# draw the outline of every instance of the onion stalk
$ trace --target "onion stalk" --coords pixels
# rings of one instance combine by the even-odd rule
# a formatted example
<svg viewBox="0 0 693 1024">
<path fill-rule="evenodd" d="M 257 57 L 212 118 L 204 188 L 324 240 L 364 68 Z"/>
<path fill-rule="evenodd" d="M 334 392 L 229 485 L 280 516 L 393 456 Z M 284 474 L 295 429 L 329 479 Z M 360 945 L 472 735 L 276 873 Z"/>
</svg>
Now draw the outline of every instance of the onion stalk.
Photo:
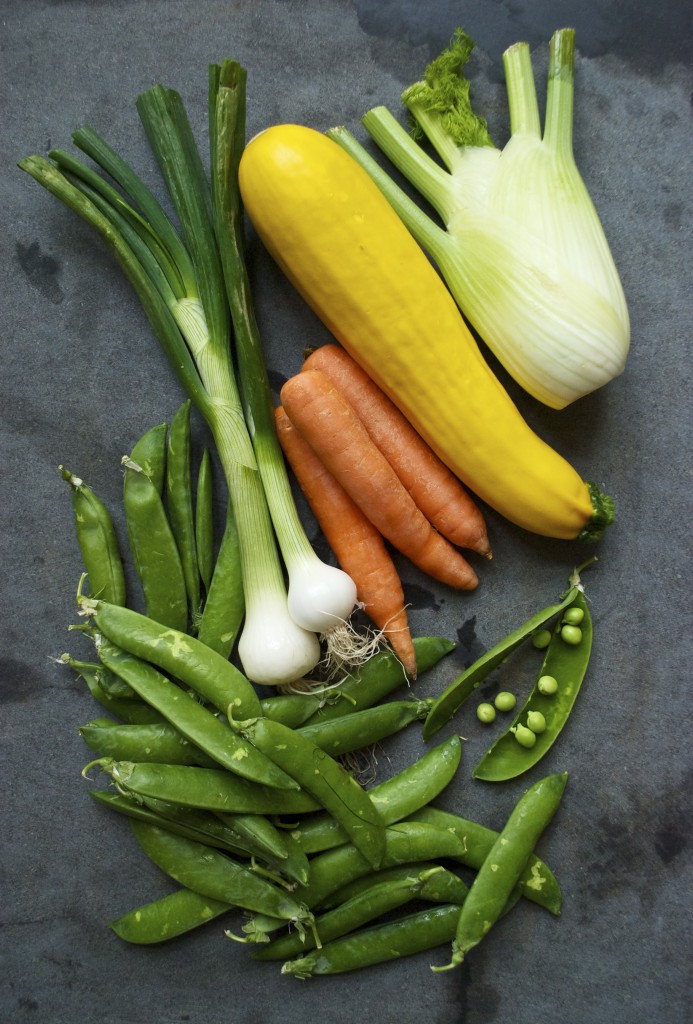
<svg viewBox="0 0 693 1024">
<path fill-rule="evenodd" d="M 542 132 L 529 48 L 525 42 L 512 45 L 503 55 L 509 105 L 511 135 L 503 150 L 494 147 L 484 120 L 473 113 L 463 69 L 475 44 L 459 29 L 449 47 L 427 68 L 424 79 L 407 88 L 401 97 L 412 118 L 415 137 L 429 140 L 444 166 L 428 155 L 385 107 L 374 108 L 363 117 L 363 124 L 377 145 L 440 215 L 444 228 L 422 211 L 343 127 L 327 132 L 366 169 L 421 246 L 430 254 L 467 319 L 516 381 L 532 396 L 558 410 L 609 382 L 623 371 L 630 342 L 629 318 L 622 286 L 600 220 L 575 162 L 572 145 L 574 89 L 574 30 L 566 28 L 553 33 L 550 48 L 545 124 Z"/>
<path fill-rule="evenodd" d="M 210 68 L 209 106 L 213 219 L 220 253 L 227 297 L 233 325 L 241 394 L 247 423 L 272 520 L 289 578 L 288 604 L 291 617 L 304 628 L 321 634 L 329 646 L 341 641 L 346 633 L 358 645 L 357 637 L 347 626 L 357 599 L 355 583 L 347 573 L 320 560 L 307 538 L 295 505 L 283 455 L 277 437 L 272 398 L 254 309 L 244 253 L 243 211 L 238 184 L 238 167 L 244 146 L 246 71 L 236 62 L 228 60 Z"/>
<path fill-rule="evenodd" d="M 180 96 L 159 86 L 139 97 L 137 106 L 151 145 L 158 160 L 183 229 L 184 241 L 159 203 L 130 167 L 90 128 L 80 129 L 72 138 L 124 191 L 126 198 L 107 179 L 70 154 L 54 149 L 48 159 L 34 155 L 19 162 L 21 167 L 99 232 L 137 293 L 146 314 L 183 387 L 208 424 L 214 438 L 227 481 L 230 502 L 238 534 L 245 601 L 245 622 L 239 642 L 239 656 L 247 676 L 259 684 L 282 685 L 303 677 L 313 669 L 322 655 L 317 635 L 295 622 L 289 613 L 283 571 L 236 380 L 229 343 L 230 323 L 219 254 L 212 224 L 208 187 Z"/>
</svg>

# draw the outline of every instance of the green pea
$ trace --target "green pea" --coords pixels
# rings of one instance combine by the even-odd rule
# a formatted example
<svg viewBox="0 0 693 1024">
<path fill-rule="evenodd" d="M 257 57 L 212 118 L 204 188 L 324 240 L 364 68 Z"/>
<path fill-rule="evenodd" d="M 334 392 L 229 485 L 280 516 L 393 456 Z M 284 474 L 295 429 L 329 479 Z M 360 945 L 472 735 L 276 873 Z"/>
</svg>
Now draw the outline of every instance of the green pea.
<svg viewBox="0 0 693 1024">
<path fill-rule="evenodd" d="M 486 724 L 492 723 L 496 717 L 496 711 L 492 704 L 484 702 L 477 707 L 477 718 L 482 722 Z"/>
<path fill-rule="evenodd" d="M 538 711 L 529 711 L 527 718 L 527 725 L 532 732 L 536 734 L 539 734 L 544 732 L 546 728 L 546 720 L 543 714 Z"/>
<path fill-rule="evenodd" d="M 581 624 L 584 618 L 584 612 L 582 608 L 576 606 L 572 606 L 567 609 L 563 617 L 563 623 L 576 626 Z"/>
<path fill-rule="evenodd" d="M 534 746 L 536 742 L 536 734 L 530 729 L 525 726 L 518 724 L 512 731 L 518 744 L 528 749 Z"/>
<path fill-rule="evenodd" d="M 558 687 L 558 681 L 553 676 L 545 675 L 540 677 L 537 683 L 537 688 L 540 693 L 545 696 L 551 696 L 557 693 Z"/>
<path fill-rule="evenodd" d="M 551 631 L 544 629 L 533 634 L 532 639 L 532 645 L 535 649 L 542 650 L 549 646 L 551 639 Z"/>
<path fill-rule="evenodd" d="M 507 691 L 501 691 L 496 696 L 494 702 L 496 708 L 501 711 L 506 712 L 512 710 L 516 704 L 516 700 L 515 695 Z"/>
<path fill-rule="evenodd" d="M 565 643 L 575 646 L 579 645 L 582 639 L 582 631 L 579 626 L 567 624 L 562 626 L 561 631 L 561 637 Z"/>
</svg>

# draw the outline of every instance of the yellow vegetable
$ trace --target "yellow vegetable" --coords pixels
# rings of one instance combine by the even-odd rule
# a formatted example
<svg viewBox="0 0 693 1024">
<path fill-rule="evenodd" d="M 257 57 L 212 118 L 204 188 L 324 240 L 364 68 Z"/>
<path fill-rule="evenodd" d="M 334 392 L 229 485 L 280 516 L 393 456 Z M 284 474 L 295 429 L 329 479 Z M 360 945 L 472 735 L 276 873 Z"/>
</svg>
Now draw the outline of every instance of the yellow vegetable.
<svg viewBox="0 0 693 1024">
<path fill-rule="evenodd" d="M 512 522 L 536 534 L 565 539 L 596 539 L 613 519 L 613 502 L 590 484 L 531 430 L 485 361 L 448 290 L 424 254 L 365 171 L 333 141 L 317 131 L 297 125 L 277 125 L 259 134 L 247 145 L 239 167 L 240 185 L 244 205 L 263 243 L 303 297 L 337 339 L 395 403 L 451 470 L 488 504 Z"/>
</svg>

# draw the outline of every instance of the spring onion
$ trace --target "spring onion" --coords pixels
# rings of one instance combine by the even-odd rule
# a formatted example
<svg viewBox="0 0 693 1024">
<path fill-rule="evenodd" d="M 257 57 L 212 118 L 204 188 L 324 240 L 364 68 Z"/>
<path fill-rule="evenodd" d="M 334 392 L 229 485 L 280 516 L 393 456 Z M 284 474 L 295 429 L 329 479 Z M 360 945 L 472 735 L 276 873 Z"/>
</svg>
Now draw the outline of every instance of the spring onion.
<svg viewBox="0 0 693 1024">
<path fill-rule="evenodd" d="M 127 199 L 100 174 L 69 153 L 53 149 L 48 160 L 37 155 L 22 160 L 19 166 L 100 232 L 135 289 L 156 334 L 184 388 L 210 427 L 224 471 L 238 535 L 245 601 L 245 620 L 238 651 L 245 672 L 253 681 L 277 686 L 296 680 L 312 670 L 322 655 L 316 634 L 298 625 L 289 614 L 284 578 L 262 484 L 235 377 L 229 342 L 230 321 L 219 254 L 210 215 L 209 188 L 179 95 L 158 86 L 139 97 L 137 105 L 147 136 L 159 163 L 183 229 L 184 241 L 157 200 L 132 170 L 91 128 L 82 128 L 73 137 L 74 143 L 119 185 Z"/>
<path fill-rule="evenodd" d="M 574 30 L 565 28 L 553 34 L 550 48 L 546 110 L 543 137 L 529 48 L 525 42 L 512 45 L 503 55 L 509 105 L 511 136 L 502 151 L 494 146 L 484 121 L 473 113 L 463 69 L 475 44 L 459 29 L 448 48 L 427 69 L 424 79 L 408 88 L 402 97 L 414 123 L 414 135 L 428 139 L 446 167 L 429 156 L 385 107 L 374 108 L 363 117 L 363 124 L 378 146 L 440 215 L 444 228 L 422 212 L 345 129 L 337 127 L 328 133 L 366 169 L 422 247 L 431 255 L 468 320 L 518 383 L 547 406 L 559 409 L 605 384 L 623 371 L 630 341 L 628 310 L 616 267 L 596 211 L 575 162 L 572 148 L 574 85 Z"/>
<path fill-rule="evenodd" d="M 244 254 L 243 214 L 238 183 L 238 168 L 245 137 L 245 71 L 236 61 L 227 61 L 210 69 L 210 125 L 213 214 L 233 326 L 239 373 L 239 383 L 247 422 L 270 513 L 289 578 L 288 604 L 291 617 L 304 628 L 322 634 L 329 646 L 339 638 L 340 651 L 345 637 L 354 637 L 347 624 L 357 599 L 355 583 L 345 572 L 320 560 L 307 539 L 294 502 L 283 456 L 277 437 L 272 399 L 254 310 Z"/>
</svg>

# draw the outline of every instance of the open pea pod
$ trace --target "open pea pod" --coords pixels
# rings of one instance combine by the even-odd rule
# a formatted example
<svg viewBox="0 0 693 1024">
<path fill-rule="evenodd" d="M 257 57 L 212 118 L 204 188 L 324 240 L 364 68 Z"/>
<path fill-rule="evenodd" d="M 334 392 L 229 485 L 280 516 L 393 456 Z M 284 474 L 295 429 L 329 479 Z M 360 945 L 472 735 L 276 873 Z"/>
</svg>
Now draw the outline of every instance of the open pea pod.
<svg viewBox="0 0 693 1024">
<path fill-rule="evenodd" d="M 567 643 L 562 637 L 562 621 L 557 623 L 532 692 L 510 726 L 492 745 L 473 771 L 473 777 L 486 781 L 504 781 L 520 775 L 532 768 L 545 754 L 554 743 L 564 726 L 574 705 L 589 662 L 593 633 L 590 612 L 583 594 L 579 592 L 569 607 L 580 610 L 583 614 L 579 628 L 582 635 L 578 643 Z M 516 737 L 515 730 L 524 726 L 537 714 L 545 725 L 543 731 L 534 733 L 535 739 L 530 747 L 522 746 Z M 541 692 L 539 681 L 547 677 L 557 680 L 556 693 L 546 695 Z"/>
<path fill-rule="evenodd" d="M 488 651 L 455 679 L 434 702 L 424 724 L 423 733 L 424 739 L 428 740 L 451 718 L 474 691 L 520 644 L 574 602 L 581 589 L 579 570 L 575 570 L 570 579 L 570 587 L 560 601 L 541 610 Z"/>
</svg>

